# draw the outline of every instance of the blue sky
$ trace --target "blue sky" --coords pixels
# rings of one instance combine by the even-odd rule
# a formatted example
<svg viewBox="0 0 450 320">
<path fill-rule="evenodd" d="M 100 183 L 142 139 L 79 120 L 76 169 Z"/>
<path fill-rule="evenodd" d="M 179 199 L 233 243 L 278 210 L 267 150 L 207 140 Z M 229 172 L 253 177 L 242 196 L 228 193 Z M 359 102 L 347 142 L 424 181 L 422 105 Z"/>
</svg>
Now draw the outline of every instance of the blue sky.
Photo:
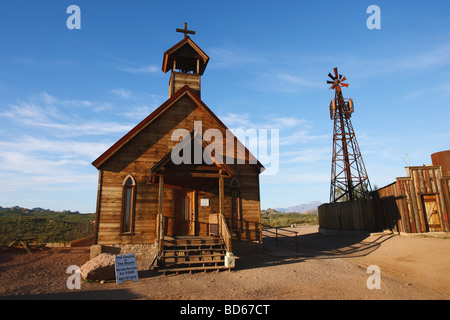
<svg viewBox="0 0 450 320">
<path fill-rule="evenodd" d="M 408 157 L 411 165 L 430 164 L 430 153 L 449 149 L 450 49 L 450 3 L 446 1 L 372 1 L 354 0 L 332 1 L 109 1 L 17 0 L 0 2 L 0 206 L 42 207 L 57 210 L 95 211 L 98 172 L 90 163 L 168 98 L 169 75 L 161 72 L 163 53 L 183 37 L 174 31 L 188 21 L 188 28 L 198 32 L 192 38 L 211 58 L 202 81 L 202 99 L 230 128 L 278 129 L 280 137 L 278 174 L 261 176 L 261 208 L 290 206 L 315 200 L 328 202 L 332 145 L 332 126 L 328 107 L 333 95 L 326 83 L 328 73 L 337 66 L 350 85 L 343 95 L 354 99 L 355 109 L 352 121 L 372 186 L 383 186 L 404 175 Z M 368 5 L 377 4 L 381 10 L 381 30 L 369 30 L 366 25 Z M 66 8 L 77 4 L 81 10 L 81 30 L 68 30 Z"/>
</svg>

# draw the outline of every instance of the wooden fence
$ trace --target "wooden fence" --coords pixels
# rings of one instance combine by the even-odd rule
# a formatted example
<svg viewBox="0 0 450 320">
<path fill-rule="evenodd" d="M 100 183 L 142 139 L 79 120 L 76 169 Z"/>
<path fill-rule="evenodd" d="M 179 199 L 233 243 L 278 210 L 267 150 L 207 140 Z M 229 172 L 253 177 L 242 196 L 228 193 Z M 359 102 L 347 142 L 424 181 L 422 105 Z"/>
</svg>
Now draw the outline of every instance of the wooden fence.
<svg viewBox="0 0 450 320">
<path fill-rule="evenodd" d="M 329 203 L 323 204 L 318 208 L 319 220 L 319 226 L 324 229 L 335 230 L 362 231 L 375 231 L 379 229 L 379 224 L 376 218 L 371 200 L 360 200 L 356 201 Z"/>
</svg>

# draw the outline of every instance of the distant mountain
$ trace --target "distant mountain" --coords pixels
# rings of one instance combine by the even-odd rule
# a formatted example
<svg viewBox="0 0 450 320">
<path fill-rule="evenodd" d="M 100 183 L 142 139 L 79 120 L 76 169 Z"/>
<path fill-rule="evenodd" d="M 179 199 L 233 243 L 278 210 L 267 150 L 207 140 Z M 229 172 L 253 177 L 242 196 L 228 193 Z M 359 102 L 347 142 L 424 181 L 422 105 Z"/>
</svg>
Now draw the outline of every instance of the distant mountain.
<svg viewBox="0 0 450 320">
<path fill-rule="evenodd" d="M 30 209 L 21 207 L 20 206 L 8 207 L 1 207 L 0 205 L 0 215 L 15 215 L 19 214 L 23 215 L 44 214 L 80 214 L 80 212 L 78 211 L 62 210 L 64 211 L 54 211 L 49 209 L 45 209 L 38 207 Z"/>
<path fill-rule="evenodd" d="M 266 214 L 278 214 L 282 213 L 274 209 L 270 208 L 269 208 L 265 210 L 261 210 L 261 213 Z"/>
<path fill-rule="evenodd" d="M 283 208 L 275 208 L 275 210 L 284 213 L 288 213 L 292 212 L 301 213 L 312 210 L 316 209 L 323 203 L 319 201 L 312 201 L 312 202 L 305 204 L 300 204 L 295 206 Z"/>
</svg>

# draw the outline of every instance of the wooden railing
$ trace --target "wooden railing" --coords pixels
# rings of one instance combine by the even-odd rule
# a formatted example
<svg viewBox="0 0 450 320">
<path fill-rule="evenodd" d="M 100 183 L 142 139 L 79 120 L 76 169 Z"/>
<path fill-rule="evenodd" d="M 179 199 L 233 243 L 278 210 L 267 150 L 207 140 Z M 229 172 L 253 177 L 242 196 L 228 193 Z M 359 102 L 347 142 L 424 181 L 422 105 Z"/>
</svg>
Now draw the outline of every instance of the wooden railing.
<svg viewBox="0 0 450 320">
<path fill-rule="evenodd" d="M 209 223 L 210 229 L 209 231 L 210 235 L 217 235 L 222 237 L 226 246 L 227 253 L 232 251 L 232 249 L 231 234 L 225 219 L 224 215 L 220 213 L 216 214 L 210 214 L 209 219 Z"/>
<path fill-rule="evenodd" d="M 295 247 L 297 253 L 298 251 L 298 232 L 286 229 L 282 227 L 276 227 L 264 226 L 263 230 L 261 231 L 265 232 L 270 233 L 275 235 L 275 239 L 277 247 L 279 241 Z M 290 233 L 290 235 L 284 234 L 282 233 L 285 232 Z M 275 229 L 275 231 L 274 231 L 270 229 Z"/>
<path fill-rule="evenodd" d="M 220 235 L 219 228 L 219 219 L 218 214 L 210 214 L 209 217 L 209 235 L 218 236 Z"/>
</svg>

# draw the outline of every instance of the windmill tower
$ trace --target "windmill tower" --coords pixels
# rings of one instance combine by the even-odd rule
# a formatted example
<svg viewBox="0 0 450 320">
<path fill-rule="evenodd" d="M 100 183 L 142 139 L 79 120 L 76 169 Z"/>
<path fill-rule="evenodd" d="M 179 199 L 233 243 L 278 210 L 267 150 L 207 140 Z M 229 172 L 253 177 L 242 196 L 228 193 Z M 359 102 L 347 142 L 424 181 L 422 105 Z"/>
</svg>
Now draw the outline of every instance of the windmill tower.
<svg viewBox="0 0 450 320">
<path fill-rule="evenodd" d="M 354 110 L 354 105 L 352 99 L 344 99 L 341 87 L 348 87 L 349 85 L 343 82 L 347 79 L 339 74 L 337 68 L 334 68 L 334 77 L 330 72 L 328 75 L 333 81 L 328 80 L 327 83 L 333 85 L 329 88 L 335 90 L 335 97 L 330 104 L 330 117 L 334 121 L 332 165 L 331 174 L 330 202 L 335 202 L 350 201 L 359 199 L 368 198 L 371 188 L 368 177 L 350 118 Z"/>
</svg>

